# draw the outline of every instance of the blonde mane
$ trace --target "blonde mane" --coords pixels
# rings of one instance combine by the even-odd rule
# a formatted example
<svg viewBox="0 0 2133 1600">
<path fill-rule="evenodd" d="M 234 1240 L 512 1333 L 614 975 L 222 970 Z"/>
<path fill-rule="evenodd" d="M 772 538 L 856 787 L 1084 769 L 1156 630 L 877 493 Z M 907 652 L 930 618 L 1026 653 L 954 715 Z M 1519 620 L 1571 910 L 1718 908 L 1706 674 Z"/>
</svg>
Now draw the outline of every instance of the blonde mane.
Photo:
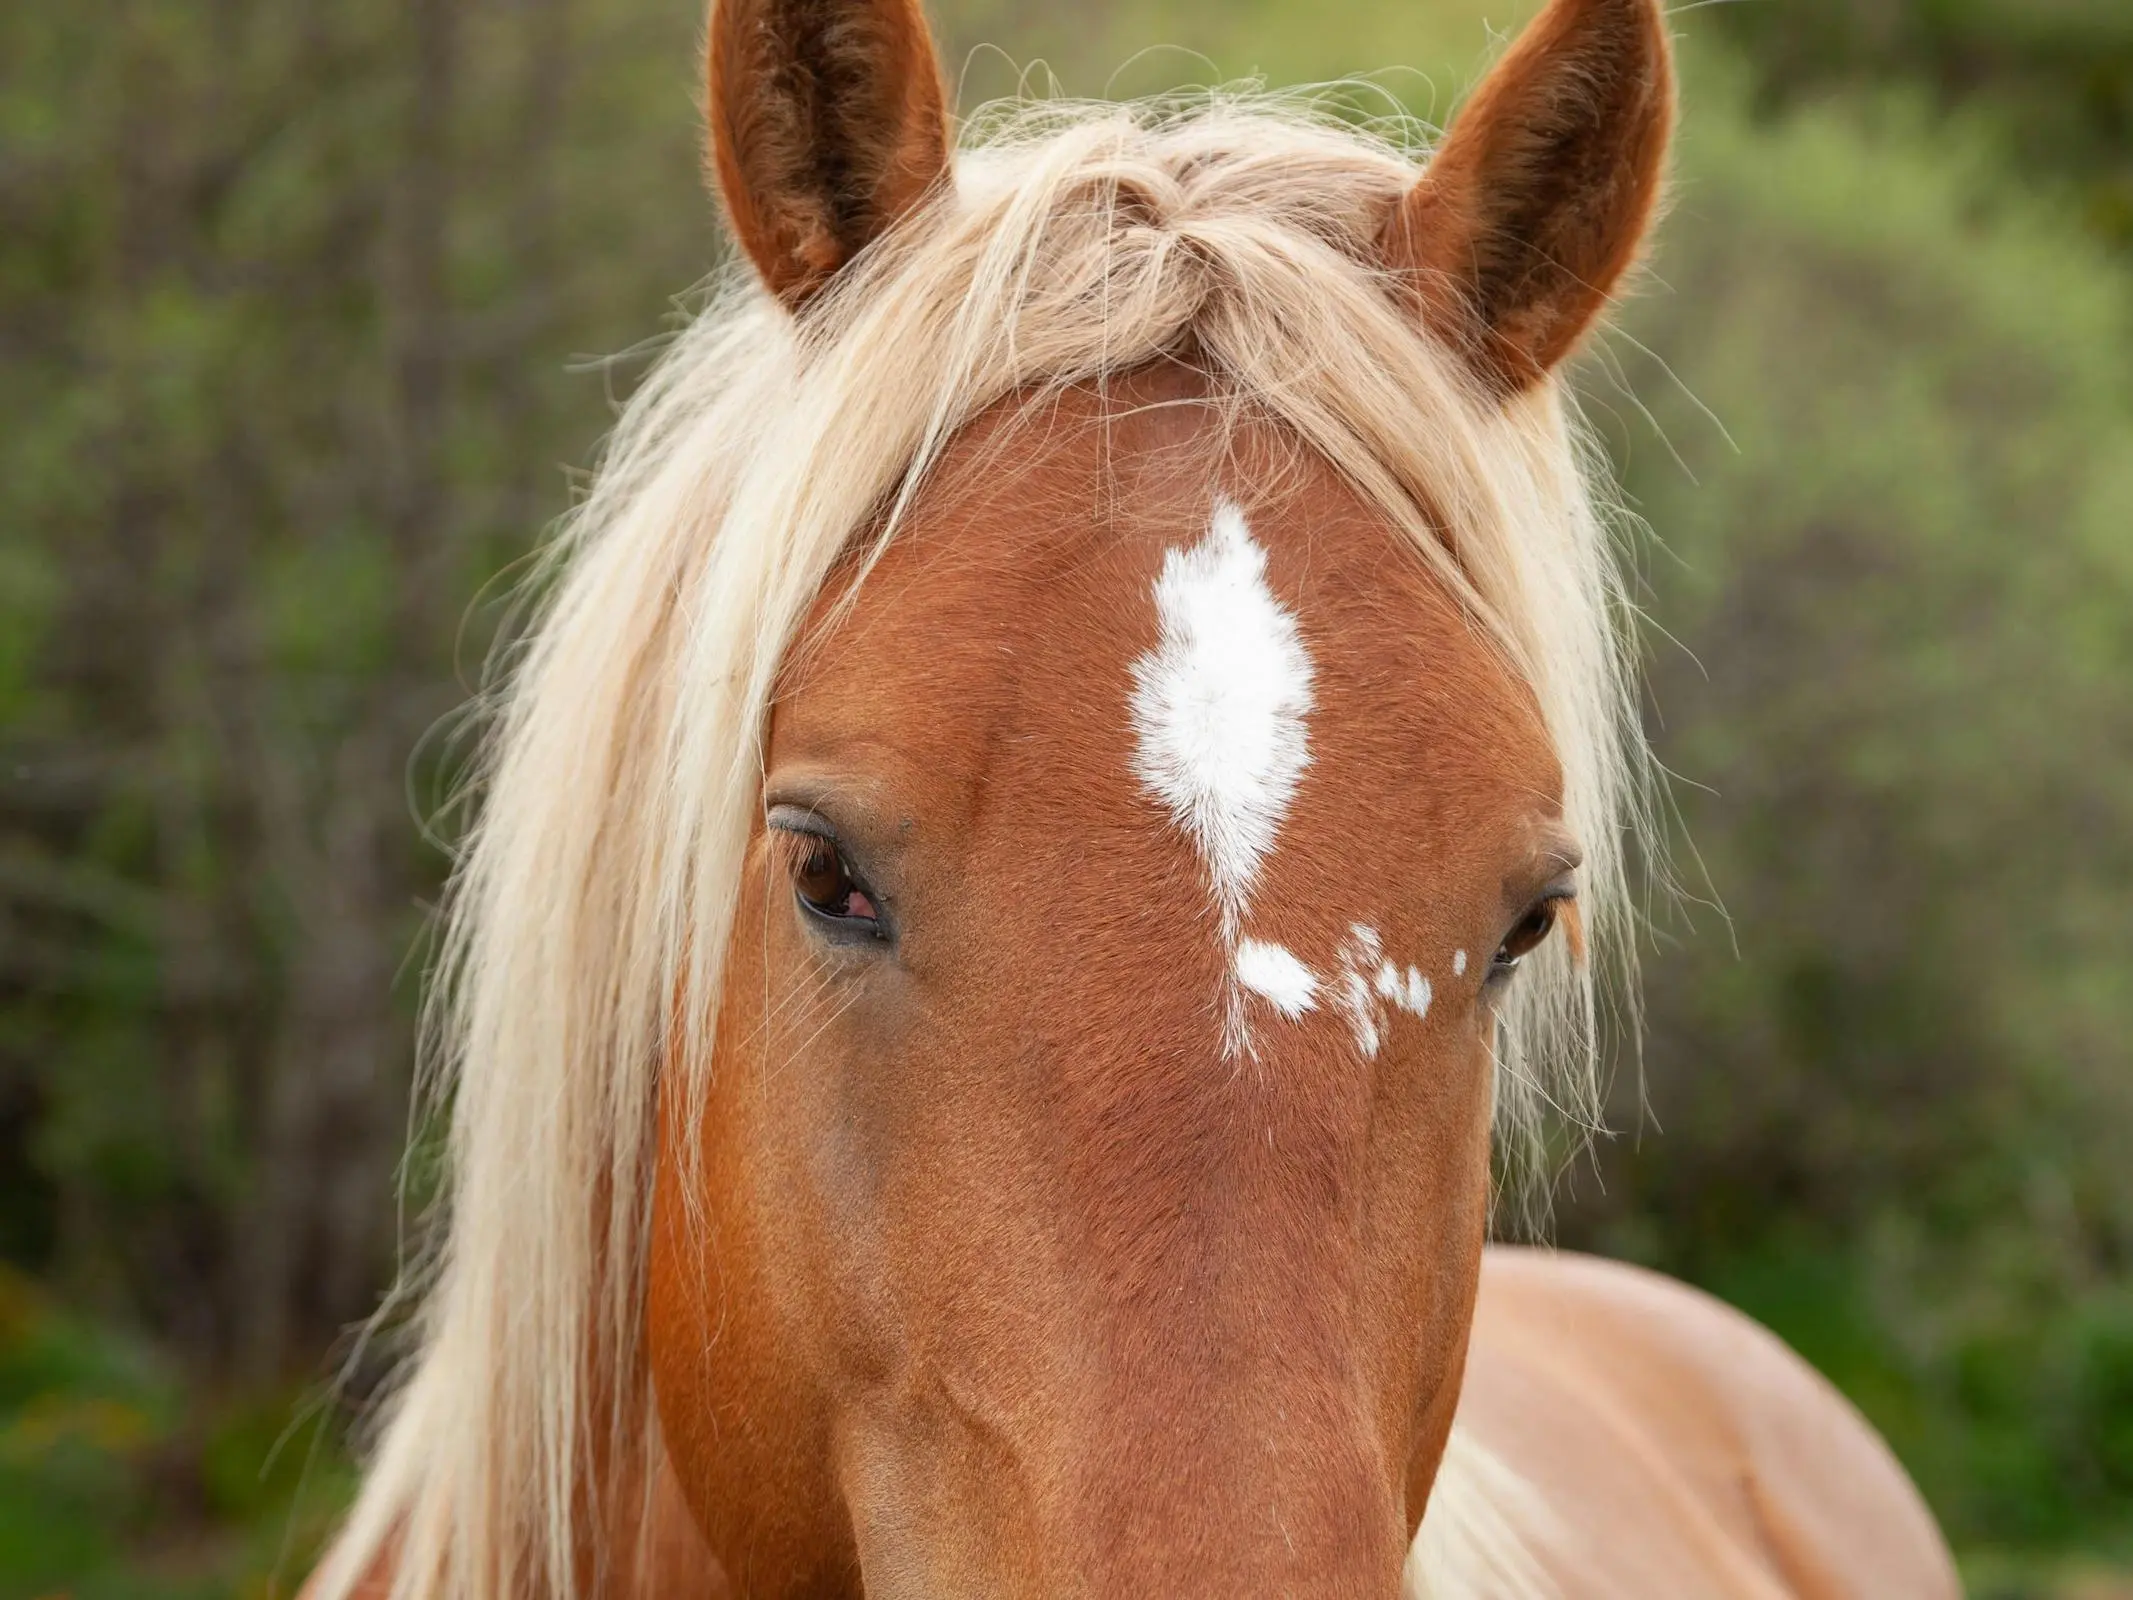
<svg viewBox="0 0 2133 1600">
<path fill-rule="evenodd" d="M 1526 982 L 1501 1038 L 1497 1115 L 1511 1165 L 1539 1150 L 1544 1128 L 1596 1121 L 1594 968 L 1628 959 L 1624 848 L 1643 818 L 1645 769 L 1631 693 L 1623 595 L 1572 422 L 1552 381 L 1506 407 L 1484 397 L 1372 264 L 1378 227 L 1417 173 L 1409 152 L 1304 100 L 1226 94 L 1190 104 L 1012 106 L 981 118 L 947 193 L 857 262 L 797 322 L 736 271 L 673 343 L 623 414 L 589 494 L 544 556 L 534 619 L 493 702 L 480 814 L 451 889 L 428 1042 L 426 1090 L 449 1115 L 449 1195 L 420 1284 L 419 1342 L 320 1595 L 345 1595 L 381 1549 L 394 1551 L 394 1596 L 571 1593 L 583 1588 L 592 1475 L 627 1457 L 648 1427 L 644 1384 L 635 1373 L 657 1099 L 701 1094 L 744 845 L 758 806 L 765 711 L 781 658 L 837 555 L 874 518 L 884 540 L 942 445 L 979 409 L 1011 392 L 1094 380 L 1188 348 L 1216 387 L 1277 418 L 1371 497 L 1452 585 L 1535 693 L 1566 772 L 1569 819 L 1588 852 L 1580 903 L 1592 961 L 1556 955 Z M 1453 1453 L 1459 1529 L 1471 1530 L 1494 1481 Z M 1448 1571 L 1415 1591 L 1447 1596 L 1470 1586 Z"/>
</svg>

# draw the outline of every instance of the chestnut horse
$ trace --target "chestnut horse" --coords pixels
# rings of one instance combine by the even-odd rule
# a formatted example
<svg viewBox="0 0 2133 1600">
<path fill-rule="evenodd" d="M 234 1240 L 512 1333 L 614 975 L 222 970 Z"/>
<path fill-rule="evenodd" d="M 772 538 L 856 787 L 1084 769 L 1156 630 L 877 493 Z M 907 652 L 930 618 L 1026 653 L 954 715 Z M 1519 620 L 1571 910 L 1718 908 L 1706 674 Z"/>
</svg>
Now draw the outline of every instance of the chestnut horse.
<svg viewBox="0 0 2133 1600">
<path fill-rule="evenodd" d="M 1425 161 L 1295 100 L 1008 108 L 958 145 L 916 0 L 719 0 L 709 42 L 712 163 L 744 259 L 631 403 L 588 500 L 558 540 L 490 742 L 481 819 L 451 894 L 436 1036 L 453 1180 L 407 1373 L 352 1516 L 311 1593 L 416 1596 L 1937 1596 L 1956 1592 L 1952 1566 L 1916 1493 L 1858 1415 L 1772 1338 L 1682 1287 L 1599 1262 L 1485 1248 L 1495 1150 L 1594 1114 L 1593 984 L 1625 946 L 1624 855 L 1645 795 L 1620 592 L 1558 374 L 1633 262 L 1659 193 L 1673 100 L 1656 0 L 1550 0 Z"/>
</svg>

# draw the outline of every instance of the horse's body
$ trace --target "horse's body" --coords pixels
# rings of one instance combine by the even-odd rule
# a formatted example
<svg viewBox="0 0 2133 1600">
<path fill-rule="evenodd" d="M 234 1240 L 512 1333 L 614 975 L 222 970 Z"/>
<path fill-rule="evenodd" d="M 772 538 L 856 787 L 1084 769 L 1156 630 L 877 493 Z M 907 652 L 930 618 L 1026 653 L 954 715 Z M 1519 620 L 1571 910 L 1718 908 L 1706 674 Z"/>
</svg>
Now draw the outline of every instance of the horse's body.
<svg viewBox="0 0 2133 1600">
<path fill-rule="evenodd" d="M 730 0 L 711 26 L 714 151 L 736 233 L 768 290 L 700 324 L 631 413 L 513 693 L 482 828 L 454 902 L 455 1210 L 420 1360 L 321 1593 L 953 1596 L 1947 1594 L 1954 1584 L 1932 1525 L 1878 1440 L 1797 1360 L 1710 1302 L 1618 1268 L 1484 1252 L 1492 1143 L 1541 1097 L 1589 1106 L 1591 966 L 1621 930 L 1621 833 L 1634 824 L 1636 748 L 1604 542 L 1574 461 L 1553 374 L 1631 259 L 1655 198 L 1671 102 L 1664 37 L 1651 0 L 1558 0 L 1491 77 L 1421 177 L 1353 134 L 1264 115 L 1078 120 L 955 174 L 931 45 L 906 0 Z"/>
<path fill-rule="evenodd" d="M 1958 1585 L 1934 1522 L 1896 1460 L 1845 1399 L 1772 1335 L 1719 1302 L 1657 1275 L 1591 1258 L 1496 1247 L 1485 1262 L 1458 1417 L 1459 1426 L 1519 1476 L 1554 1520 L 1532 1543 L 1557 1593 L 1592 1600 L 1658 1596 L 1800 1597 L 1954 1595 Z"/>
</svg>

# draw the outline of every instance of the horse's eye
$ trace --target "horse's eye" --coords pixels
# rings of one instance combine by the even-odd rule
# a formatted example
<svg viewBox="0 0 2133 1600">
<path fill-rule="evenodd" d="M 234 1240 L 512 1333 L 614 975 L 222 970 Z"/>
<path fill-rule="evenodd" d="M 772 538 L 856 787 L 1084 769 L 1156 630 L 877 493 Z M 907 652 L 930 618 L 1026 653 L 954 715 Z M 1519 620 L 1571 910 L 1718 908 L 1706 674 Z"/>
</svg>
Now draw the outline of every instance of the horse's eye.
<svg viewBox="0 0 2133 1600">
<path fill-rule="evenodd" d="M 1561 892 L 1553 892 L 1536 901 L 1506 936 L 1491 961 L 1490 978 L 1495 979 L 1505 977 L 1515 970 L 1523 958 L 1542 943 L 1554 928 L 1560 905 L 1571 896 Z"/>
<path fill-rule="evenodd" d="M 879 914 L 873 898 L 853 875 L 833 841 L 820 835 L 797 835 L 794 842 L 793 873 L 796 893 L 803 906 L 815 915 L 840 922 L 872 927 L 878 926 Z"/>
</svg>

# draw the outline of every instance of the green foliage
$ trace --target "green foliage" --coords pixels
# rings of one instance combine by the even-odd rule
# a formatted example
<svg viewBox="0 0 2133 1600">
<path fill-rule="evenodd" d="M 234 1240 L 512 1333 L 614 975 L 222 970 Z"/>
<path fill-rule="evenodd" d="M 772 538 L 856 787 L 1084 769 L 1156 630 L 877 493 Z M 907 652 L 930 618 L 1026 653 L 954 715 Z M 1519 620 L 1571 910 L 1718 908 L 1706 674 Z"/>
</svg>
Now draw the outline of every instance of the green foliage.
<svg viewBox="0 0 2133 1600">
<path fill-rule="evenodd" d="M 469 603 L 568 501 L 561 462 L 586 459 L 607 420 L 607 387 L 568 362 L 641 336 L 716 256 L 711 209 L 697 197 L 690 16 L 647 6 L 597 14 L 568 0 L 506 5 L 344 5 L 311 16 L 246 0 L 210 12 L 128 3 L 121 17 L 33 5 L 0 20 L 0 925 L 0 1199 L 12 1258 L 51 1273 L 83 1304 L 178 1337 L 189 1361 L 211 1369 L 308 1366 L 341 1327 L 369 1311 L 392 1251 L 392 1177 L 404 1128 L 412 981 L 396 977 L 444 866 L 413 822 L 450 785 L 454 748 L 426 736 L 479 668 L 489 618 Z"/>
<path fill-rule="evenodd" d="M 1899 82 L 1924 87 L 1949 114 L 1990 128 L 2009 148 L 2020 171 L 2048 171 L 2076 186 L 2086 223 L 2121 247 L 2133 246 L 2133 9 L 2113 0 L 1795 0 L 1783 6 L 1743 4 L 1716 8 L 1709 24 L 1740 45 L 1756 69 L 1760 100 L 1780 106 L 1839 90 L 1880 89 Z"/>
</svg>

